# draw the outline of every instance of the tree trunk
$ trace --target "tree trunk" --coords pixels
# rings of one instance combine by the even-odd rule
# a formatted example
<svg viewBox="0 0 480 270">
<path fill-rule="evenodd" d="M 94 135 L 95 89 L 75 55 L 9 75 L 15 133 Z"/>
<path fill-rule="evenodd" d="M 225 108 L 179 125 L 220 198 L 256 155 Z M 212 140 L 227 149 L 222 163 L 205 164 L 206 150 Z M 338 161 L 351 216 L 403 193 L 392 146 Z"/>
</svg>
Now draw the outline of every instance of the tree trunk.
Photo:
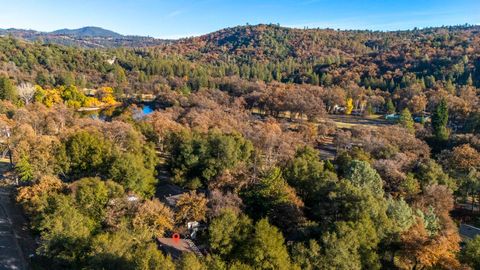
<svg viewBox="0 0 480 270">
<path fill-rule="evenodd" d="M 9 146 L 8 149 L 9 160 L 11 168 L 13 168 L 13 163 L 12 152 Z"/>
</svg>

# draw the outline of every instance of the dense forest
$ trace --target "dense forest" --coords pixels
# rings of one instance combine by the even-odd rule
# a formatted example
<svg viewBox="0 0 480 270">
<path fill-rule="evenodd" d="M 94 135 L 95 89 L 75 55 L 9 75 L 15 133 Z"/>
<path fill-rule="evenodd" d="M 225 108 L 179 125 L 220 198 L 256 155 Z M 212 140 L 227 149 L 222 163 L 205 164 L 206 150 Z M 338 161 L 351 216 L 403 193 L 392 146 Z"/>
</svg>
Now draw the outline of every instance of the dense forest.
<svg viewBox="0 0 480 270">
<path fill-rule="evenodd" d="M 0 37 L 0 143 L 4 157 L 10 157 L 12 169 L 3 176 L 14 184 L 15 201 L 22 209 L 35 242 L 35 254 L 31 259 L 32 269 L 373 269 L 480 269 L 480 235 L 466 242 L 459 233 L 459 224 L 480 225 L 480 27 L 470 25 L 388 32 L 285 28 L 277 25 L 248 25 L 225 29 L 203 36 L 183 39 L 155 46 L 108 48 L 85 48 L 18 39 L 11 36 Z M 172 253 L 162 247 L 175 233 L 196 247 L 192 252 Z M 93 117 L 78 110 L 104 107 L 109 117 Z M 141 112 L 147 96 L 154 111 L 148 114 Z"/>
</svg>

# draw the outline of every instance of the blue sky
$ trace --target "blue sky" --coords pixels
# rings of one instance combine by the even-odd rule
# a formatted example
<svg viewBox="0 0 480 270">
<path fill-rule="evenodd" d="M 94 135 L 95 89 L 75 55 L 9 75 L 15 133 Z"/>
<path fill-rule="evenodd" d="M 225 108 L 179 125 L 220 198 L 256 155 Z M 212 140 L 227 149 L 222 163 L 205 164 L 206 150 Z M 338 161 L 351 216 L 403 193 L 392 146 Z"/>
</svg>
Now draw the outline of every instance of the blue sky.
<svg viewBox="0 0 480 270">
<path fill-rule="evenodd" d="M 246 24 L 275 23 L 285 26 L 302 28 L 309 27 L 352 29 L 394 30 L 433 26 L 464 24 L 480 24 L 480 0 L 353 0 L 349 1 L 341 0 L 235 0 L 66 0 L 0 0 L 1 15 L 0 20 L 0 28 L 20 28 L 50 31 L 62 28 L 78 28 L 84 26 L 98 26 L 124 34 L 145 35 L 162 38 L 176 38 L 204 34 L 226 27 Z"/>
</svg>

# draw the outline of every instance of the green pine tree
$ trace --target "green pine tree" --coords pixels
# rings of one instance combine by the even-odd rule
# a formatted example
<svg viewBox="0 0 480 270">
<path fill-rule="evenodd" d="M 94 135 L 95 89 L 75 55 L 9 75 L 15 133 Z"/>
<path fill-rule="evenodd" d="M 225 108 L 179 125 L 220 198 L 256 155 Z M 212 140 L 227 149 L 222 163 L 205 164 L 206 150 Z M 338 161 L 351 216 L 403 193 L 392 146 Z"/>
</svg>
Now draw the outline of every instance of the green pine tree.
<svg viewBox="0 0 480 270">
<path fill-rule="evenodd" d="M 16 172 L 19 177 L 20 181 L 24 182 L 28 182 L 33 180 L 34 176 L 33 175 L 33 169 L 30 163 L 28 158 L 24 155 L 20 159 L 15 166 L 15 170 Z"/>
<path fill-rule="evenodd" d="M 406 108 L 401 112 L 399 120 L 399 124 L 410 132 L 412 133 L 415 131 L 414 124 L 414 120 L 413 122 L 412 116 L 408 108 Z"/>
<path fill-rule="evenodd" d="M 391 99 L 388 99 L 386 106 L 386 109 L 388 114 L 392 114 L 395 113 L 396 109 L 394 104 L 393 103 Z"/>
<path fill-rule="evenodd" d="M 472 86 L 473 85 L 473 81 L 472 74 L 470 73 L 467 79 L 466 83 L 468 86 Z"/>
<path fill-rule="evenodd" d="M 437 106 L 432 117 L 432 126 L 435 138 L 438 140 L 443 141 L 447 140 L 449 136 L 449 132 L 447 127 L 448 121 L 448 110 L 447 103 L 445 99 L 442 99 L 442 100 Z"/>
<path fill-rule="evenodd" d="M 456 88 L 455 87 L 455 86 L 451 80 L 449 80 L 451 79 L 447 80 L 445 87 L 445 90 L 451 94 L 454 94 Z"/>
<path fill-rule="evenodd" d="M 9 78 L 4 76 L 0 76 L 0 100 L 9 100 L 13 102 L 15 102 L 17 99 L 16 90 L 12 82 Z"/>
</svg>

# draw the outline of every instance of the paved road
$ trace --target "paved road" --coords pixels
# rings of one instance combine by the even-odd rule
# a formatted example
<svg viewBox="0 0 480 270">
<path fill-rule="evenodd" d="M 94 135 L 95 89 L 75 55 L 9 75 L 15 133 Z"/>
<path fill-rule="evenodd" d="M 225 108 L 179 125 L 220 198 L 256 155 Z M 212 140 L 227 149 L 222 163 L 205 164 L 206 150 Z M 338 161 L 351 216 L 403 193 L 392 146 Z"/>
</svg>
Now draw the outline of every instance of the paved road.
<svg viewBox="0 0 480 270">
<path fill-rule="evenodd" d="M 0 270 L 20 270 L 27 269 L 27 265 L 25 261 L 20 247 L 19 242 L 14 232 L 12 222 L 9 216 L 9 209 L 11 209 L 11 205 L 12 203 L 10 199 L 9 194 L 6 190 L 0 188 Z"/>
<path fill-rule="evenodd" d="M 335 115 L 331 114 L 333 115 L 328 115 L 327 117 L 335 122 L 340 123 L 355 125 L 366 126 L 381 126 L 390 125 L 394 123 L 386 120 L 382 117 L 378 118 L 370 118 L 362 116 L 344 115 Z"/>
</svg>

